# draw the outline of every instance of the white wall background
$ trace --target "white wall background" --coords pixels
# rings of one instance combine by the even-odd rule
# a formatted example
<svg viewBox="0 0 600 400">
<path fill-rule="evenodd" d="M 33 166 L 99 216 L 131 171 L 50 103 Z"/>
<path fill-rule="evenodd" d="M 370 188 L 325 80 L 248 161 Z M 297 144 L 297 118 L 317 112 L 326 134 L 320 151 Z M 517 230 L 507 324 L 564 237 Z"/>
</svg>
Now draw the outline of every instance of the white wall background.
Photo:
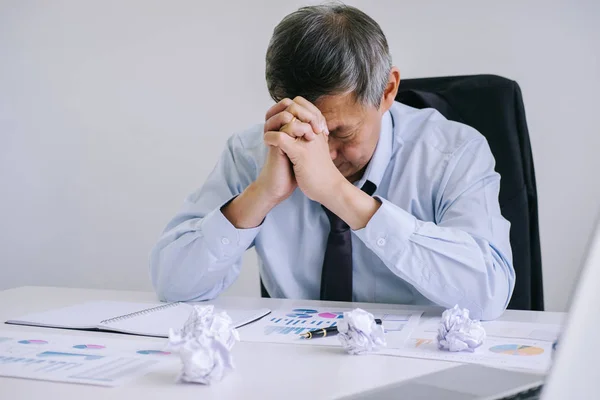
<svg viewBox="0 0 600 400">
<path fill-rule="evenodd" d="M 38 285 L 151 290 L 146 264 L 149 250 L 186 195 L 203 183 L 229 135 L 263 119 L 270 102 L 264 81 L 264 55 L 273 27 L 288 13 L 307 2 L 293 0 L 208 2 L 196 1 L 36 1 L 0 1 L 0 289 L 23 285 Z M 496 73 L 518 81 L 523 90 L 537 171 L 547 309 L 564 310 L 600 203 L 600 156 L 600 114 L 597 100 L 600 89 L 600 6 L 598 1 L 380 1 L 348 1 L 364 10 L 381 24 L 403 78 L 480 73 Z M 248 252 L 241 277 L 228 293 L 259 295 L 255 254 Z"/>
</svg>

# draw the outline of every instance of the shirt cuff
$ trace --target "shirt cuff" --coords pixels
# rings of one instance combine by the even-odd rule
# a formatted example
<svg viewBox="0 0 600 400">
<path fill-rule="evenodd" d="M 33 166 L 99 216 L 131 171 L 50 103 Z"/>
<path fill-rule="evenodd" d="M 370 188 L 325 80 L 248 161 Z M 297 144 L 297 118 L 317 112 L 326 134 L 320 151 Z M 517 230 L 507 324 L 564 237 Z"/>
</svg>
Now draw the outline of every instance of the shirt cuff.
<svg viewBox="0 0 600 400">
<path fill-rule="evenodd" d="M 247 229 L 239 229 L 232 225 L 230 221 L 225 217 L 221 211 L 222 205 L 206 215 L 202 220 L 201 229 L 205 243 L 210 252 L 218 259 L 224 261 L 231 258 L 238 258 L 244 251 L 248 249 L 259 232 L 261 226 Z"/>
<path fill-rule="evenodd" d="M 385 199 L 378 196 L 373 196 L 383 203 L 372 217 L 364 228 L 353 231 L 365 244 L 372 251 L 385 263 L 395 263 L 406 249 L 409 238 L 415 232 L 417 224 L 416 217 Z"/>
</svg>

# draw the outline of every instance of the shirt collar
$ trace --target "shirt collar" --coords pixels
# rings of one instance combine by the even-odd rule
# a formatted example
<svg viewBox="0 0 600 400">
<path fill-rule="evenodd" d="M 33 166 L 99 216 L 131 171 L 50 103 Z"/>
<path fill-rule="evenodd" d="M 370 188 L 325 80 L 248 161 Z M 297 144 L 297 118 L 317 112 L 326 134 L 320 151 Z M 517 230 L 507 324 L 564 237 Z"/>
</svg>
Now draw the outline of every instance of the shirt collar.
<svg viewBox="0 0 600 400">
<path fill-rule="evenodd" d="M 393 147 L 393 135 L 394 123 L 390 111 L 387 111 L 382 118 L 380 136 L 373 155 L 361 179 L 357 182 L 355 182 L 355 186 L 362 188 L 366 181 L 370 180 L 377 188 L 380 184 L 386 169 L 391 159 Z"/>
</svg>

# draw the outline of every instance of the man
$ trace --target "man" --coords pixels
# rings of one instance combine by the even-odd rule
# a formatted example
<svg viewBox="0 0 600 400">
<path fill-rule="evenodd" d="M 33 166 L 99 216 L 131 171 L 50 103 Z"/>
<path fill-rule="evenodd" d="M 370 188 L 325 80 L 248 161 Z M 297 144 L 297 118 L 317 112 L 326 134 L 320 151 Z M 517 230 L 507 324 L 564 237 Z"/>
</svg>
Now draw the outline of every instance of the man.
<svg viewBox="0 0 600 400">
<path fill-rule="evenodd" d="M 377 23 L 353 7 L 335 4 L 302 8 L 284 18 L 275 29 L 266 54 L 266 78 L 269 91 L 276 104 L 267 111 L 265 123 L 230 138 L 220 160 L 202 188 L 188 198 L 182 210 L 171 220 L 151 255 L 152 281 L 161 299 L 186 301 L 212 299 L 234 282 L 239 273 L 243 251 L 254 245 L 259 257 L 261 278 L 268 295 L 277 297 L 416 304 L 460 305 L 469 309 L 475 318 L 494 319 L 507 307 L 515 281 L 509 237 L 509 224 L 501 215 L 498 202 L 500 176 L 494 171 L 494 160 L 484 137 L 468 126 L 449 121 L 432 109 L 417 110 L 394 101 L 400 80 L 399 70 L 392 66 L 386 39 Z"/>
</svg>

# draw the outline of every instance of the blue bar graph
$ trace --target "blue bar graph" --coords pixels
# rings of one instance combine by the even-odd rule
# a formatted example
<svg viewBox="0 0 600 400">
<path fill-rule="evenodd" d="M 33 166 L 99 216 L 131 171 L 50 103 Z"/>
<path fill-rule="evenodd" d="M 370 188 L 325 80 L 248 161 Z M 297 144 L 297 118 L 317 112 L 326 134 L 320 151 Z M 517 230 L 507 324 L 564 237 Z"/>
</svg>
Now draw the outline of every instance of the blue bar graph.
<svg viewBox="0 0 600 400">
<path fill-rule="evenodd" d="M 23 367 L 31 368 L 33 370 L 43 372 L 52 372 L 57 371 L 63 369 L 70 369 L 76 366 L 82 365 L 80 363 L 49 360 L 33 358 L 11 357 L 0 356 L 0 364 L 18 364 Z"/>
<path fill-rule="evenodd" d="M 284 335 L 298 335 L 306 331 L 310 330 L 310 328 L 287 326 L 276 326 L 270 325 L 272 326 L 265 326 L 264 331 L 265 335 L 277 334 Z"/>
<path fill-rule="evenodd" d="M 263 327 L 265 335 L 298 335 L 313 329 L 318 328 L 334 327 L 338 318 L 343 318 L 342 314 L 338 312 L 324 312 L 319 315 L 315 309 L 315 313 L 309 313 L 303 309 L 296 309 L 293 313 L 269 316 L 270 325 Z"/>
</svg>

